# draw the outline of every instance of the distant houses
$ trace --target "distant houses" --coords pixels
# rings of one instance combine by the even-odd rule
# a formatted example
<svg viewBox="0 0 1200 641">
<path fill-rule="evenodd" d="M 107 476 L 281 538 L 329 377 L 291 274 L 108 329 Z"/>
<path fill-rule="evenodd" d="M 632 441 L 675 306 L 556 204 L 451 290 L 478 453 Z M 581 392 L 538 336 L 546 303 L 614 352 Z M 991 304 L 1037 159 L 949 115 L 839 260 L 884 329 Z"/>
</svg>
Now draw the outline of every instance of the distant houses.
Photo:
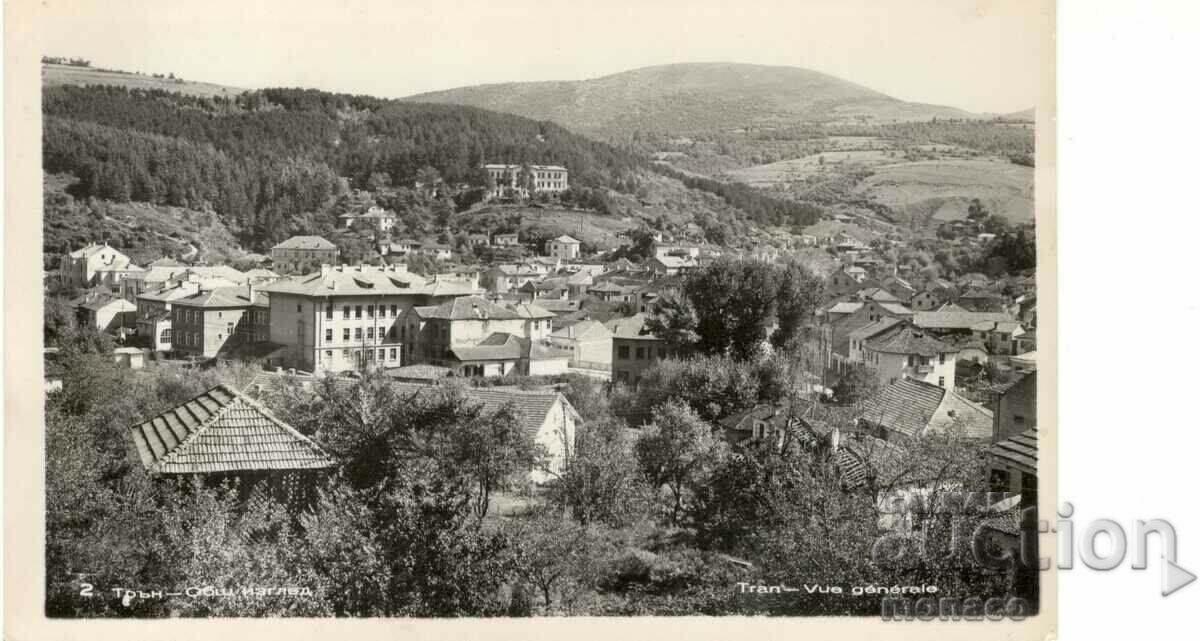
<svg viewBox="0 0 1200 641">
<path fill-rule="evenodd" d="M 569 189 L 569 170 L 565 167 L 554 165 L 527 165 L 530 174 L 532 193 L 526 185 L 520 184 L 523 165 L 511 164 L 485 164 L 482 168 L 489 176 L 494 186 L 485 194 L 489 198 L 500 198 L 514 192 L 526 197 L 538 193 L 560 193 Z"/>
<path fill-rule="evenodd" d="M 273 270 L 280 273 L 300 273 L 311 270 L 322 264 L 334 264 L 338 262 L 338 249 L 333 243 L 319 236 L 294 236 L 274 246 L 271 251 L 272 265 Z"/>
</svg>

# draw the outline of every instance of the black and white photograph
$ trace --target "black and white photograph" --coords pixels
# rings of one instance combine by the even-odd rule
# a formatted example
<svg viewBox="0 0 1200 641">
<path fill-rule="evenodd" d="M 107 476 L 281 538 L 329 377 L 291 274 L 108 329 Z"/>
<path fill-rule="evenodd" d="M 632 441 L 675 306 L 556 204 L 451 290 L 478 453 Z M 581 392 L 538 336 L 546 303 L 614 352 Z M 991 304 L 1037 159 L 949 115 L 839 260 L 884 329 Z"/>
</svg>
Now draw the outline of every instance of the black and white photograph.
<svg viewBox="0 0 1200 641">
<path fill-rule="evenodd" d="M 816 2 L 333 2 L 296 7 L 268 0 L 238 3 L 44 2 L 40 39 L 40 121 L 42 391 L 30 384 L 45 423 L 19 426 L 43 436 L 44 544 L 44 616 L 49 619 L 350 619 L 736 617 L 1020 622 L 1054 615 L 1038 522 L 1054 518 L 1053 425 L 1039 425 L 1039 388 L 1053 392 L 1053 282 L 1046 283 L 1038 244 L 1052 223 L 1053 141 L 1053 2 L 952 0 Z"/>
</svg>

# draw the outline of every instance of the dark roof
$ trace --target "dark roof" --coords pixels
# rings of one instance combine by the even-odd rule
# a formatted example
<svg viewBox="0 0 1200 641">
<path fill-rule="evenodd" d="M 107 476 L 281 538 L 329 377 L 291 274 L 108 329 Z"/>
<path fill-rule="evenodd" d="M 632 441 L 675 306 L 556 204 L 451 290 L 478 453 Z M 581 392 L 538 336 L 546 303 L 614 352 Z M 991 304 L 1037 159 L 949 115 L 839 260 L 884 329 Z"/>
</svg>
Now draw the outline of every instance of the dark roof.
<svg viewBox="0 0 1200 641">
<path fill-rule="evenodd" d="M 897 464 L 905 454 L 905 449 L 893 443 L 864 434 L 856 434 L 845 438 L 839 446 L 834 458 L 843 485 L 850 490 L 865 486 L 871 479 L 890 476 Z"/>
<path fill-rule="evenodd" d="M 153 473 L 178 474 L 320 469 L 333 466 L 334 462 L 318 445 L 275 417 L 265 408 L 231 387 L 220 385 L 129 430 L 145 468 Z"/>
<path fill-rule="evenodd" d="M 410 379 L 435 380 L 447 377 L 451 372 L 450 368 L 426 364 L 417 364 L 388 369 L 384 373 L 391 377 L 399 379 Z"/>
<path fill-rule="evenodd" d="M 876 352 L 891 354 L 914 354 L 927 357 L 932 357 L 944 353 L 957 352 L 957 348 L 940 341 L 908 323 L 887 329 L 881 333 L 867 339 L 865 343 L 866 347 Z"/>
<path fill-rule="evenodd" d="M 248 288 L 240 287 L 225 287 L 199 291 L 194 294 L 173 299 L 171 302 L 178 305 L 211 308 L 244 307 L 255 305 L 264 306 L 268 304 L 268 299 L 265 293 L 256 292 L 254 301 L 250 301 Z"/>
<path fill-rule="evenodd" d="M 1018 469 L 1024 473 L 1037 474 L 1038 444 L 1037 427 L 993 444 L 989 449 L 989 453 L 998 460 Z"/>
<path fill-rule="evenodd" d="M 968 329 L 981 321 L 1009 321 L 1013 318 L 1007 313 L 997 312 L 950 311 L 949 307 L 941 310 L 928 312 L 916 312 L 913 317 L 913 323 L 919 327 L 930 329 Z"/>
</svg>

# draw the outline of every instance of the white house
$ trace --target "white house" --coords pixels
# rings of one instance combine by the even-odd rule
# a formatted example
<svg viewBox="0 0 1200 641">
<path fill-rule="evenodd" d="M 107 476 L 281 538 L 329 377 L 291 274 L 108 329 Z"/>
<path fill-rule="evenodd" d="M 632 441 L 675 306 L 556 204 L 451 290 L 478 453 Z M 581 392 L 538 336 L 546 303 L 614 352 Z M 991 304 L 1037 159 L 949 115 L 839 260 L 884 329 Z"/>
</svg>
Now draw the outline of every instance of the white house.
<svg viewBox="0 0 1200 641">
<path fill-rule="evenodd" d="M 567 235 L 562 235 L 548 242 L 548 255 L 562 260 L 576 260 L 580 255 L 581 242 Z"/>
</svg>

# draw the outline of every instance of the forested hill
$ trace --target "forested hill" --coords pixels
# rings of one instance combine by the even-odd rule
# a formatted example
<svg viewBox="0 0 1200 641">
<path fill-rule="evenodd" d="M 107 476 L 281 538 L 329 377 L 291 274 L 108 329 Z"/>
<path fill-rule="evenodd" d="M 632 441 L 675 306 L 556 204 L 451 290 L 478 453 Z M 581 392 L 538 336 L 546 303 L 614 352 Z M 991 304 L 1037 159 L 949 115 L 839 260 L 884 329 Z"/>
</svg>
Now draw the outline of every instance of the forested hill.
<svg viewBox="0 0 1200 641">
<path fill-rule="evenodd" d="M 392 184 L 411 184 L 419 169 L 428 165 L 437 169 L 448 183 L 481 181 L 477 168 L 483 162 L 550 163 L 570 166 L 573 185 L 632 190 L 635 172 L 646 167 L 644 161 L 612 147 L 570 133 L 559 126 L 468 107 L 415 104 L 307 90 L 273 89 L 251 92 L 235 97 L 202 97 L 122 88 L 62 86 L 45 89 L 43 162 L 46 172 L 70 172 L 79 177 L 78 195 L 215 210 L 235 234 L 251 245 L 267 245 L 288 234 L 290 217 L 317 212 L 347 186 L 341 176 L 362 187 L 375 175 L 384 173 Z"/>
<path fill-rule="evenodd" d="M 415 103 L 298 89 L 266 89 L 233 96 L 194 96 L 164 91 L 107 86 L 57 86 L 44 88 L 43 166 L 48 174 L 70 173 L 79 178 L 73 195 L 122 202 L 142 202 L 214 211 L 245 247 L 262 250 L 294 233 L 313 233 L 334 223 L 331 205 L 350 188 L 369 188 L 373 184 L 412 185 L 420 169 L 432 166 L 448 184 L 484 185 L 481 164 L 487 162 L 558 164 L 570 168 L 572 189 L 637 193 L 640 181 L 653 171 L 680 178 L 637 155 L 572 133 L 555 124 L 465 106 Z M 761 224 L 811 224 L 818 214 L 811 207 L 776 199 L 739 185 L 708 181 L 688 187 L 717 194 L 750 221 Z"/>
</svg>

